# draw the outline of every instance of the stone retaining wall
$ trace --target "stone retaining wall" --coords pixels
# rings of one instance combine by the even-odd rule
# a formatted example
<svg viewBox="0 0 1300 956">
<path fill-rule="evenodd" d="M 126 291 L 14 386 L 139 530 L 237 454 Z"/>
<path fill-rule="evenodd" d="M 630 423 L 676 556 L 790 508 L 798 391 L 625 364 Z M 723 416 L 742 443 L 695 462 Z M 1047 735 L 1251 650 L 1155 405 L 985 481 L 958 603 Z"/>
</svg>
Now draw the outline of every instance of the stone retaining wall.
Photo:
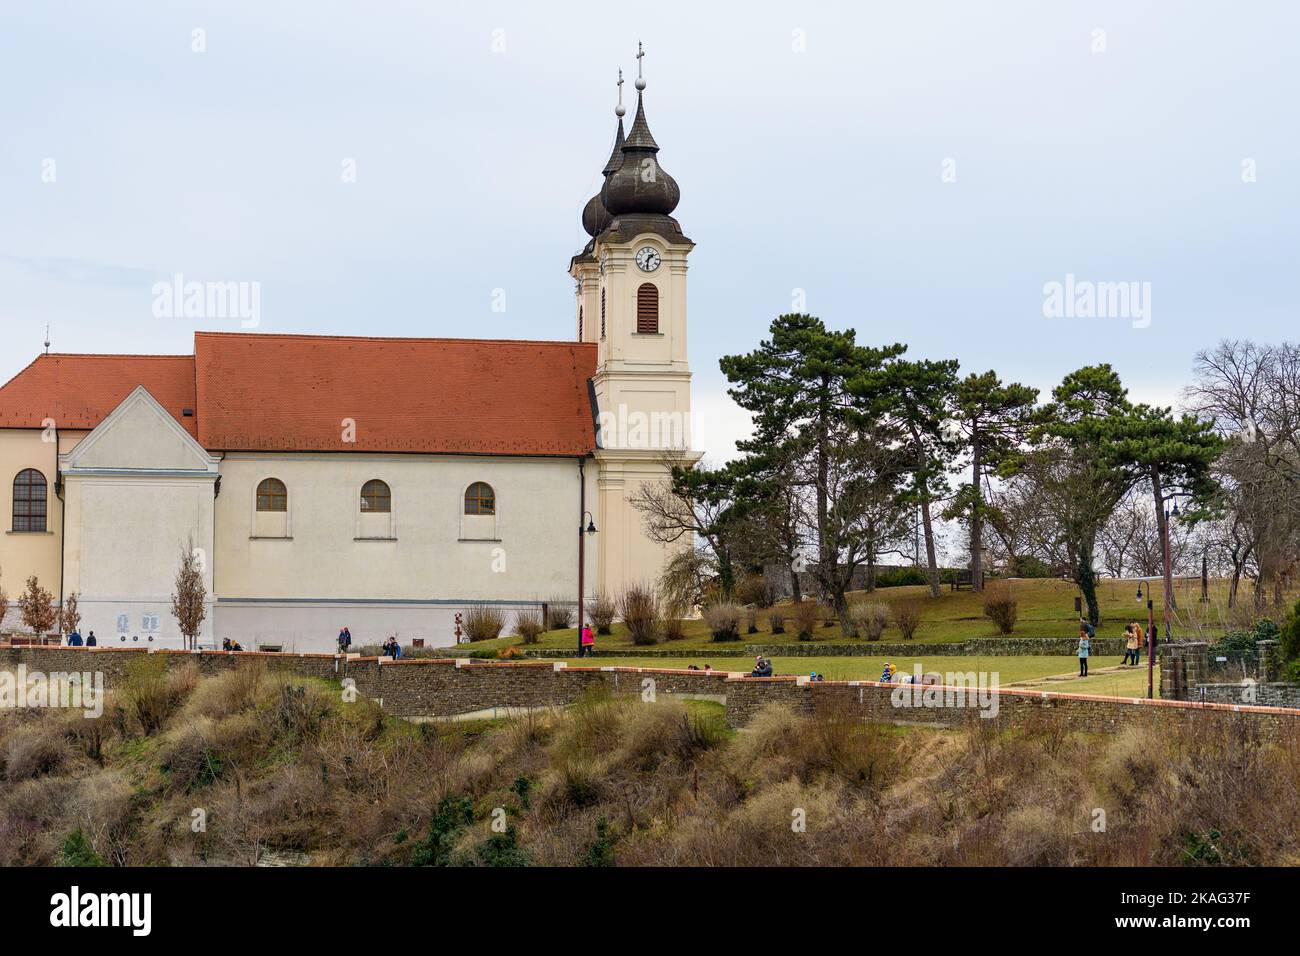
<svg viewBox="0 0 1300 956">
<path fill-rule="evenodd" d="M 1135 725 L 1168 726 L 1171 722 L 1251 719 L 1257 730 L 1276 739 L 1300 733 L 1300 709 L 1236 704 L 1113 698 L 1012 689 L 987 690 L 983 700 L 953 698 L 952 688 L 886 685 L 868 681 L 811 682 L 805 677 L 752 678 L 737 674 L 683 670 L 566 665 L 558 662 L 482 662 L 459 659 L 422 659 L 402 661 L 321 654 L 295 654 L 157 651 L 169 667 L 193 660 L 203 674 L 256 664 L 313 677 L 354 682 L 359 693 L 381 701 L 386 711 L 402 717 L 439 718 L 497 708 L 533 708 L 574 704 L 594 687 L 651 700 L 663 696 L 711 699 L 725 703 L 729 724 L 743 728 L 761 708 L 777 702 L 807 714 L 829 707 L 845 708 L 856 717 L 906 724 L 957 726 L 979 719 L 980 703 L 1002 724 L 1019 725 L 1047 721 L 1065 729 L 1104 733 Z M 25 666 L 29 672 L 102 671 L 109 689 L 123 680 L 131 663 L 149 651 L 105 648 L 0 647 L 0 667 Z"/>
</svg>

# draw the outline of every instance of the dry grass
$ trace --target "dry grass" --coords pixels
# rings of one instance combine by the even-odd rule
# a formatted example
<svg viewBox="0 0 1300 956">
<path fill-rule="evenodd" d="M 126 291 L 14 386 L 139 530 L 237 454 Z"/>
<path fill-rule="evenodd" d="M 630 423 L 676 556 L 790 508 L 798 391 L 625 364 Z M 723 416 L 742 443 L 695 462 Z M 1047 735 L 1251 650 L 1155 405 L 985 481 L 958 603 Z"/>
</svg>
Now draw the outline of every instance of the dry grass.
<svg viewBox="0 0 1300 956">
<path fill-rule="evenodd" d="M 99 732 L 102 766 L 71 715 L 52 711 L 0 713 L 0 865 L 52 865 L 68 833 L 79 827 L 101 858 L 114 865 L 253 864 L 270 852 L 301 852 L 320 865 L 373 865 L 422 861 L 567 865 L 610 861 L 620 865 L 1294 865 L 1300 861 L 1300 735 L 1270 743 L 1245 714 L 1223 721 L 1195 711 L 1181 724 L 1104 736 L 1072 732 L 1046 720 L 1013 730 L 974 718 L 967 727 L 939 730 L 868 724 L 828 701 L 812 716 L 769 706 L 740 734 L 725 730 L 718 705 L 591 694 L 567 710 L 538 712 L 507 722 L 412 725 L 386 717 L 366 698 L 345 704 L 336 686 L 252 667 L 188 683 L 189 674 L 163 685 L 179 696 L 157 725 L 132 718 L 105 720 Z M 496 807 L 505 809 L 510 835 L 492 835 L 487 823 Z M 190 829 L 193 808 L 207 811 L 206 832 Z"/>
</svg>

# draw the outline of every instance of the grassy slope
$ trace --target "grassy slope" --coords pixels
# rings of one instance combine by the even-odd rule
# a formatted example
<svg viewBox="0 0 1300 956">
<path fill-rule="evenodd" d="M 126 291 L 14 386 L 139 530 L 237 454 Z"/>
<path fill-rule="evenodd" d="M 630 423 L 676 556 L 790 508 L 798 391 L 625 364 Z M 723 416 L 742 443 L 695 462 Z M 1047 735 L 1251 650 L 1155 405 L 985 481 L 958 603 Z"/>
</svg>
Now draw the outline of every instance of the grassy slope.
<svg viewBox="0 0 1300 956">
<path fill-rule="evenodd" d="M 883 588 L 871 595 L 860 593 L 854 598 L 889 603 L 913 597 L 924 601 L 923 621 L 915 636 L 916 641 L 938 643 L 997 637 L 997 630 L 982 612 L 982 595 L 969 591 L 954 592 L 945 587 L 939 599 L 931 599 L 925 587 Z M 1079 593 L 1074 584 L 1054 579 L 1010 581 L 1019 605 L 1019 618 L 1012 636 L 1043 637 L 1071 637 L 1076 634 L 1078 617 L 1074 611 L 1074 599 Z M 1099 636 L 1120 636 L 1127 621 L 1139 613 L 1145 619 L 1145 604 L 1136 602 L 1136 582 L 1106 579 L 1099 582 L 1098 596 L 1102 614 Z M 1223 632 L 1221 613 L 1226 604 L 1226 582 L 1212 581 L 1209 604 L 1199 603 L 1199 580 L 1177 581 L 1177 598 L 1183 614 L 1209 618 L 1206 629 L 1215 634 Z M 704 621 L 688 621 L 684 640 L 667 646 L 685 651 L 705 649 L 712 643 Z M 760 633 L 741 637 L 745 643 L 786 643 L 798 640 L 787 620 L 785 635 L 771 635 L 765 612 L 759 612 Z M 542 634 L 537 647 L 562 649 L 576 648 L 576 632 L 573 628 Z M 633 646 L 622 625 L 615 625 L 613 635 L 597 637 L 597 648 L 604 651 Z M 520 643 L 520 638 L 509 636 L 472 645 L 475 650 L 494 650 Z M 815 641 L 835 643 L 845 641 L 838 627 L 818 627 Z M 885 642 L 902 640 L 896 628 L 889 627 L 882 638 Z M 1189 633 L 1190 621 L 1175 633 Z M 1157 599 L 1157 622 L 1162 613 Z M 1150 588 L 1143 584 L 1144 595 Z"/>
</svg>

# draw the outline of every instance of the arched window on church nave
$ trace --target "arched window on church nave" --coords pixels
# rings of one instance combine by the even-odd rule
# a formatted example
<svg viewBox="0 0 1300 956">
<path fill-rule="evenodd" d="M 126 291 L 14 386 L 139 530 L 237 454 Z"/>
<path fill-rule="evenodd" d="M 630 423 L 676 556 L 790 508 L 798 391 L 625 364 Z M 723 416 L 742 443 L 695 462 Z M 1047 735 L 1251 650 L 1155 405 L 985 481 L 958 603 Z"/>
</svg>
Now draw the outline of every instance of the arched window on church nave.
<svg viewBox="0 0 1300 956">
<path fill-rule="evenodd" d="M 361 491 L 360 508 L 363 513 L 391 513 L 391 492 L 388 484 L 379 479 L 371 479 L 364 484 Z"/>
<path fill-rule="evenodd" d="M 464 497 L 464 514 L 469 515 L 495 515 L 496 505 L 496 497 L 493 488 L 485 482 L 474 482 L 466 489 Z"/>
<path fill-rule="evenodd" d="M 256 511 L 261 512 L 287 512 L 287 489 L 283 482 L 275 478 L 266 478 L 259 483 L 256 496 Z"/>
<path fill-rule="evenodd" d="M 45 532 L 47 528 L 47 482 L 43 474 L 35 469 L 24 469 L 15 477 L 13 485 L 13 499 L 12 532 Z"/>
<path fill-rule="evenodd" d="M 652 283 L 644 283 L 637 289 L 637 321 L 636 330 L 638 334 L 657 334 L 659 330 L 659 295 L 657 287 Z"/>
</svg>

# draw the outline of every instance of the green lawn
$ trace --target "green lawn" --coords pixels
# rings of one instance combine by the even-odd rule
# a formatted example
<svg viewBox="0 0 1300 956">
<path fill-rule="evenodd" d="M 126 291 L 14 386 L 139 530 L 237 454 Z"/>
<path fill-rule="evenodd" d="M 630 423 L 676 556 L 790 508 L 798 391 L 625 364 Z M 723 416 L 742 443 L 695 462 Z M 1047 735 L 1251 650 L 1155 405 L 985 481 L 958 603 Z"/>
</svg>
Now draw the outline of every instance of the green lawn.
<svg viewBox="0 0 1300 956">
<path fill-rule="evenodd" d="M 903 671 L 910 673 L 918 661 L 923 671 L 943 674 L 977 672 L 998 673 L 1001 687 L 1053 676 L 1077 674 L 1077 660 L 1068 657 L 1028 656 L 897 656 L 889 659 Z M 772 658 L 775 675 L 806 675 L 814 671 L 831 680 L 879 680 L 885 661 L 883 657 L 776 657 Z M 668 659 L 622 658 L 568 659 L 569 666 L 608 666 L 685 668 L 692 664 L 702 668 L 706 663 L 715 670 L 748 673 L 754 662 L 747 658 L 713 658 L 704 655 Z M 1042 689 L 1069 692 L 1104 693 L 1100 690 L 1085 689 L 1085 682 L 1075 679 L 1041 684 Z M 1090 666 L 1096 669 L 1120 664 L 1121 657 L 1095 657 Z M 1137 696 L 1133 693 L 1124 692 L 1119 696 Z M 1103 680 L 1100 675 L 1086 680 Z M 1145 668 L 1140 674 L 1145 682 Z"/>
<path fill-rule="evenodd" d="M 945 587 L 939 599 L 930 598 L 925 587 L 884 588 L 873 593 L 857 592 L 851 599 L 877 601 L 888 604 L 914 597 L 923 602 L 923 621 L 914 638 L 917 642 L 940 643 L 997 637 L 997 630 L 982 612 L 982 596 L 968 590 L 955 592 Z M 1012 636 L 1043 637 L 1073 637 L 1077 632 L 1078 615 L 1074 612 L 1074 598 L 1080 593 L 1074 584 L 1054 579 L 1024 579 L 1009 582 L 1018 601 L 1018 620 Z M 1217 637 L 1224 629 L 1221 617 L 1226 604 L 1227 582 L 1210 581 L 1210 600 L 1203 604 L 1199 602 L 1200 582 L 1196 579 L 1176 581 L 1176 592 L 1183 619 L 1175 633 L 1189 635 L 1194 627 Z M 1132 581 L 1103 579 L 1097 588 L 1102 615 L 1099 636 L 1121 636 L 1125 624 L 1136 615 L 1145 619 L 1145 603 L 1136 602 L 1137 583 Z M 714 645 L 703 620 L 686 621 L 686 638 L 666 646 L 688 652 L 703 652 Z M 785 634 L 772 635 L 765 610 L 758 613 L 759 633 L 741 636 L 742 643 L 793 643 L 798 639 L 788 618 Z M 555 649 L 576 648 L 576 632 L 573 628 L 542 634 L 536 647 Z M 596 638 L 599 651 L 634 647 L 622 625 L 614 625 L 613 634 Z M 495 651 L 521 642 L 517 636 L 507 636 L 466 646 L 475 651 Z M 818 643 L 844 643 L 839 626 L 818 626 L 814 639 Z M 892 624 L 885 632 L 881 640 L 895 643 L 903 638 Z M 1148 581 L 1143 583 L 1144 596 L 1150 589 Z M 1161 614 L 1157 599 L 1157 621 Z"/>
</svg>

